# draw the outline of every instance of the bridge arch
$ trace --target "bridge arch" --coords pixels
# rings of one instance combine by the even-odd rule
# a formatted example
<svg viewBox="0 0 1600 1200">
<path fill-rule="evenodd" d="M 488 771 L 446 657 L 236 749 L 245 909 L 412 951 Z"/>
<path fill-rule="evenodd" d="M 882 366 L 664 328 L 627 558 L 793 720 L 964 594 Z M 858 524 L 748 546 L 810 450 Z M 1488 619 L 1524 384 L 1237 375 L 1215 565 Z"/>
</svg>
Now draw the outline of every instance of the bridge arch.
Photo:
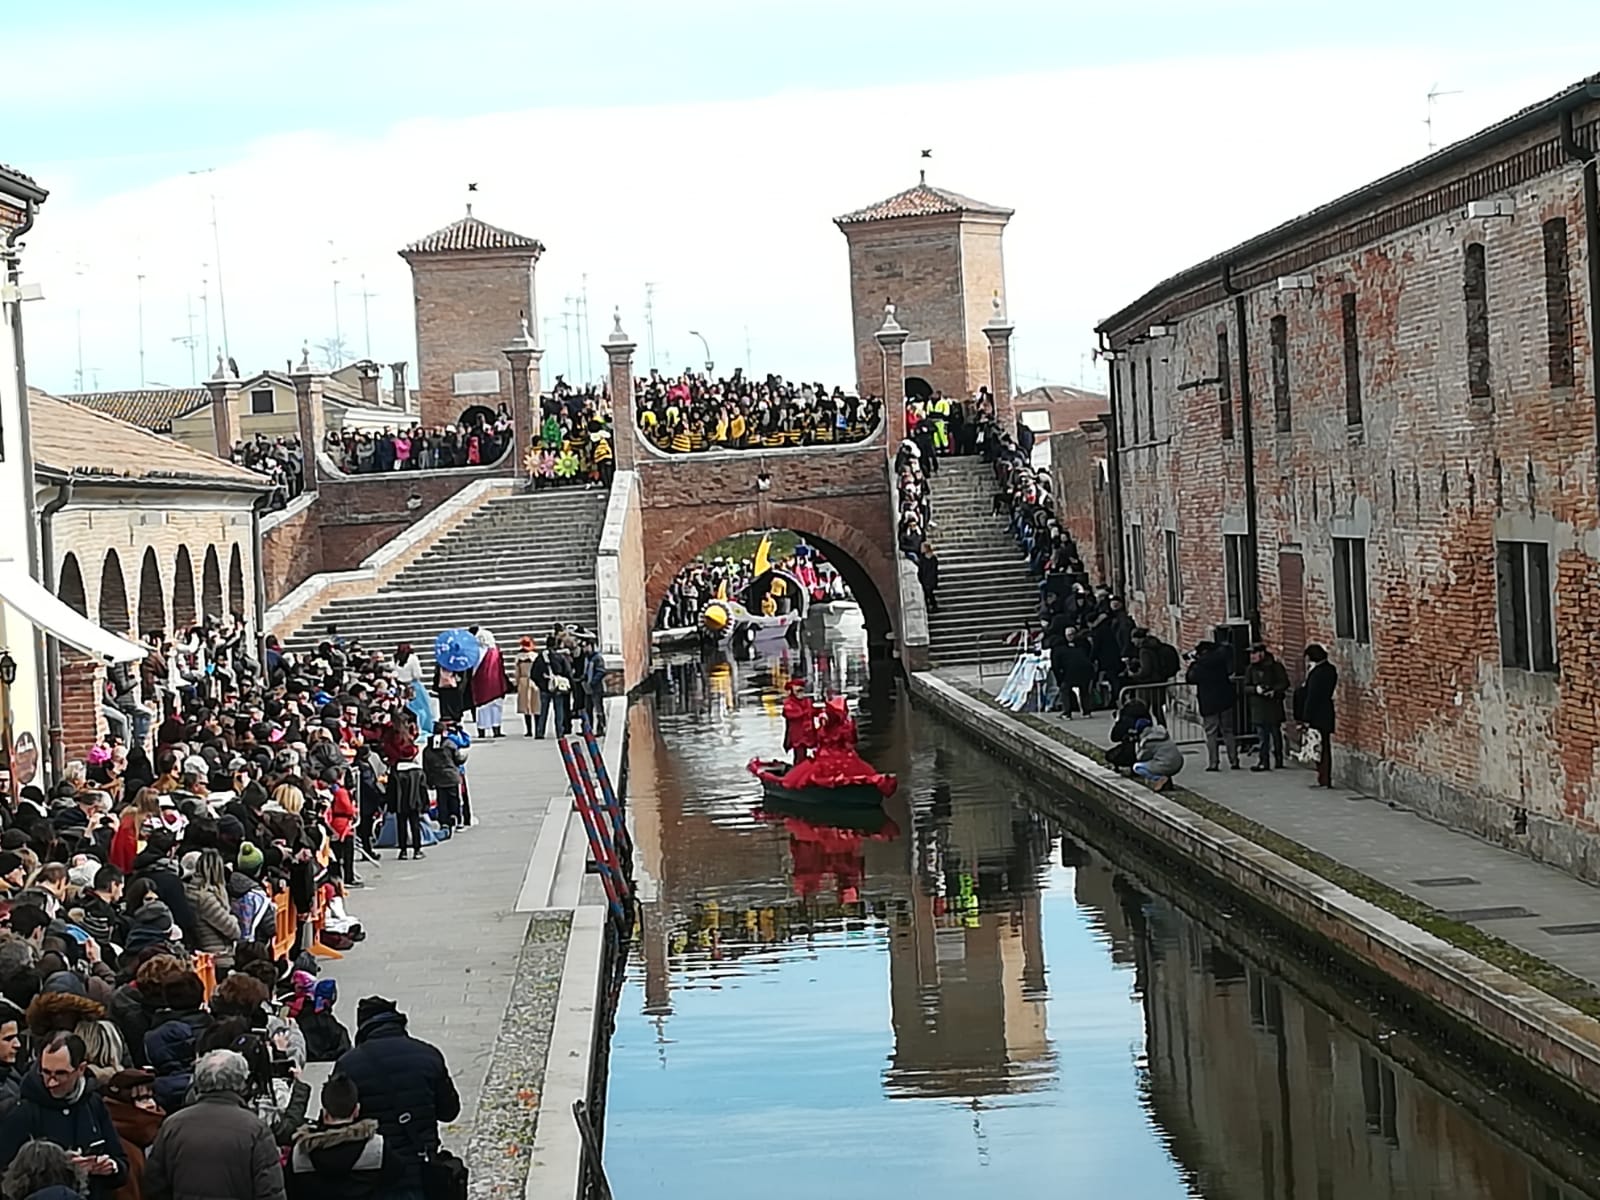
<svg viewBox="0 0 1600 1200">
<path fill-rule="evenodd" d="M 891 557 L 856 527 L 804 503 L 777 502 L 737 505 L 706 514 L 692 529 L 654 555 L 646 581 L 645 601 L 652 620 L 657 613 L 674 578 L 699 555 L 719 541 L 738 534 L 765 529 L 786 529 L 802 535 L 838 570 L 860 606 L 870 645 L 884 645 L 895 628 L 898 591 L 897 568 Z"/>
</svg>

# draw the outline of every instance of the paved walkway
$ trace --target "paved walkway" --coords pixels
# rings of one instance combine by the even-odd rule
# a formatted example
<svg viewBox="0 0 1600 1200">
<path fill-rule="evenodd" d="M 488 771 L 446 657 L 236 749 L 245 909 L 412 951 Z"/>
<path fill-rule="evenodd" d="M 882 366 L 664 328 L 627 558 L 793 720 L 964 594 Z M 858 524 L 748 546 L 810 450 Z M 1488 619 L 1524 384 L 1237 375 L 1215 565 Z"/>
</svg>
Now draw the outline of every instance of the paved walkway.
<svg viewBox="0 0 1600 1200">
<path fill-rule="evenodd" d="M 1312 771 L 1293 767 L 1282 772 L 1254 773 L 1247 769 L 1206 774 L 1204 747 L 1186 747 L 1186 766 L 1178 781 L 1187 789 L 1352 868 L 1417 900 L 1600 986 L 1600 890 L 1560 870 L 1434 822 L 1401 807 L 1347 789 L 1314 790 Z M 1109 745 L 1110 714 L 1071 720 L 1057 714 L 1045 715 L 1076 735 L 1103 747 Z M 936 674 L 971 687 L 980 683 L 976 669 L 951 668 Z M 1004 682 L 1004 675 L 990 668 L 980 686 L 992 695 Z"/>
<path fill-rule="evenodd" d="M 565 775 L 555 740 L 523 739 L 517 720 L 504 740 L 473 743 L 468 766 L 474 816 L 480 823 L 429 849 L 423 861 L 398 862 L 394 850 L 380 851 L 380 864 L 357 864 L 366 887 L 352 892 L 349 905 L 365 926 L 368 936 L 340 961 L 325 964 L 325 972 L 339 982 L 339 1015 L 353 1034 L 359 998 L 376 993 L 394 1000 L 408 1017 L 411 1033 L 438 1046 L 444 1053 L 463 1099 L 462 1118 L 447 1132 L 446 1141 L 458 1150 L 466 1144 L 530 930 L 529 914 L 514 908 L 551 797 L 562 796 L 556 810 L 565 818 Z M 531 985 L 549 990 L 552 1009 L 559 982 L 561 955 L 556 953 L 554 975 L 541 971 Z M 327 1067 L 308 1077 L 320 1084 Z"/>
</svg>

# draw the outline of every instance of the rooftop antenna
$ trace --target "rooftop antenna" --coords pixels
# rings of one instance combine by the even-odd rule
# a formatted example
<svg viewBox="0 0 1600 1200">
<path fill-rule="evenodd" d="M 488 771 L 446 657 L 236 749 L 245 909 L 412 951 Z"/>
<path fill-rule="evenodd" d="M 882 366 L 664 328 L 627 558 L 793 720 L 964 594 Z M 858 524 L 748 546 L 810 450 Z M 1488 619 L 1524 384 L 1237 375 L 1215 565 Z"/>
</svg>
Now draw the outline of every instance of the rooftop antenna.
<svg viewBox="0 0 1600 1200">
<path fill-rule="evenodd" d="M 590 333 L 589 320 L 589 306 L 587 288 L 587 272 L 581 275 L 580 308 L 579 306 L 581 365 L 586 385 L 592 379 L 589 337 Z"/>
<path fill-rule="evenodd" d="M 143 314 L 143 282 L 147 276 L 141 271 L 136 274 L 137 320 L 140 388 L 143 389 L 147 384 Z"/>
<path fill-rule="evenodd" d="M 194 328 L 193 294 L 189 293 L 186 298 L 186 308 L 187 334 L 169 339 L 175 343 L 184 345 L 188 348 L 191 370 L 191 387 L 197 386 L 197 368 L 195 351 L 198 340 L 195 335 Z"/>
<path fill-rule="evenodd" d="M 656 357 L 653 322 L 653 294 L 657 285 L 653 282 L 646 282 L 644 286 L 646 294 L 645 307 L 645 317 L 647 332 L 647 342 L 649 365 L 653 371 L 656 367 Z"/>
<path fill-rule="evenodd" d="M 370 329 L 370 322 L 368 302 L 370 298 L 375 298 L 378 294 L 367 291 L 365 272 L 360 274 L 362 309 L 364 332 L 364 354 L 367 359 L 371 360 Z"/>
<path fill-rule="evenodd" d="M 1437 100 L 1442 97 L 1463 94 L 1464 89 L 1441 90 L 1437 82 L 1432 85 L 1427 95 L 1427 115 L 1425 121 L 1428 134 L 1428 150 L 1431 154 L 1437 147 L 1434 135 L 1434 109 Z"/>
<path fill-rule="evenodd" d="M 212 355 L 211 333 L 209 322 L 209 298 L 208 294 L 209 284 L 209 263 L 202 262 L 202 275 L 200 296 L 202 307 L 204 343 L 205 352 L 204 361 L 210 362 Z"/>
<path fill-rule="evenodd" d="M 75 390 L 80 393 L 84 392 L 85 372 L 83 354 L 82 307 L 83 280 L 86 266 L 81 262 L 74 264 L 74 274 L 78 281 L 75 311 L 76 351 Z"/>
<path fill-rule="evenodd" d="M 330 355 L 330 359 L 335 359 L 331 365 L 336 370 L 344 365 L 344 351 L 339 300 L 339 267 L 349 260 L 338 255 L 333 240 L 329 239 L 328 243 L 331 259 L 333 310 L 335 330 L 335 342 L 334 353 Z"/>
<path fill-rule="evenodd" d="M 230 351 L 227 324 L 224 286 L 220 247 L 220 231 L 217 213 L 215 189 L 213 184 L 209 192 L 210 207 L 216 268 L 219 309 L 222 331 L 222 345 L 225 356 L 230 356 Z M 190 175 L 214 175 L 215 167 L 189 171 Z"/>
</svg>

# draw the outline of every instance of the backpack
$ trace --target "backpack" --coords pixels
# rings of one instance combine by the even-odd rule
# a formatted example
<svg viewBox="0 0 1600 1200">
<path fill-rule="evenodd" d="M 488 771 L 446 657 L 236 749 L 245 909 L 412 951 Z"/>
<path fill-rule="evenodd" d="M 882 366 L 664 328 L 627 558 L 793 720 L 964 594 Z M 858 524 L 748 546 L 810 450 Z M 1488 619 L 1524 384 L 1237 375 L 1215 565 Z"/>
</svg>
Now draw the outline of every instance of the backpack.
<svg viewBox="0 0 1600 1200">
<path fill-rule="evenodd" d="M 1162 679 L 1169 679 L 1178 675 L 1181 668 L 1181 662 L 1179 653 L 1173 645 L 1162 642 L 1158 645 L 1156 656 L 1158 669 Z"/>
</svg>

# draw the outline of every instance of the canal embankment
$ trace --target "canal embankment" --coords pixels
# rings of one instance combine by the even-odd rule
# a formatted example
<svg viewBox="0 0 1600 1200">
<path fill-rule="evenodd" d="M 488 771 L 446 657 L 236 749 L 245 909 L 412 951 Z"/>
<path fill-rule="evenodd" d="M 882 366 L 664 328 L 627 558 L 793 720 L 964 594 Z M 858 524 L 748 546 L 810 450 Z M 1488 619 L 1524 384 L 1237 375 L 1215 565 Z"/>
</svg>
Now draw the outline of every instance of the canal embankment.
<svg viewBox="0 0 1600 1200">
<path fill-rule="evenodd" d="M 956 726 L 974 741 L 1034 779 L 1062 789 L 1134 842 L 1189 870 L 1200 873 L 1331 952 L 1371 983 L 1428 1012 L 1453 1033 L 1517 1069 L 1519 1083 L 1576 1116 L 1591 1117 L 1600 1107 L 1600 1022 L 1595 1019 L 1598 974 L 1566 969 L 1472 922 L 1471 914 L 1431 907 L 1383 880 L 1373 864 L 1396 851 L 1370 829 L 1365 838 L 1297 838 L 1284 831 L 1293 821 L 1271 828 L 1228 805 L 1226 788 L 1212 788 L 1210 797 L 1183 788 L 1161 797 L 1102 764 L 1089 738 L 1049 718 L 1005 712 L 983 689 L 965 680 L 921 672 L 911 675 L 910 689 L 919 704 Z M 1490 855 L 1496 885 L 1529 896 L 1558 891 L 1557 882 L 1594 892 L 1571 878 L 1550 879 L 1550 869 L 1499 848 L 1473 843 Z M 1533 926 L 1525 940 L 1557 939 L 1548 926 Z M 1463 836 L 1418 822 L 1442 839 Z M 1331 802 L 1307 790 L 1305 806 Z M 1494 922 L 1496 912 L 1479 910 L 1479 922 Z M 1419 875 L 1414 884 L 1438 883 Z"/>
</svg>

